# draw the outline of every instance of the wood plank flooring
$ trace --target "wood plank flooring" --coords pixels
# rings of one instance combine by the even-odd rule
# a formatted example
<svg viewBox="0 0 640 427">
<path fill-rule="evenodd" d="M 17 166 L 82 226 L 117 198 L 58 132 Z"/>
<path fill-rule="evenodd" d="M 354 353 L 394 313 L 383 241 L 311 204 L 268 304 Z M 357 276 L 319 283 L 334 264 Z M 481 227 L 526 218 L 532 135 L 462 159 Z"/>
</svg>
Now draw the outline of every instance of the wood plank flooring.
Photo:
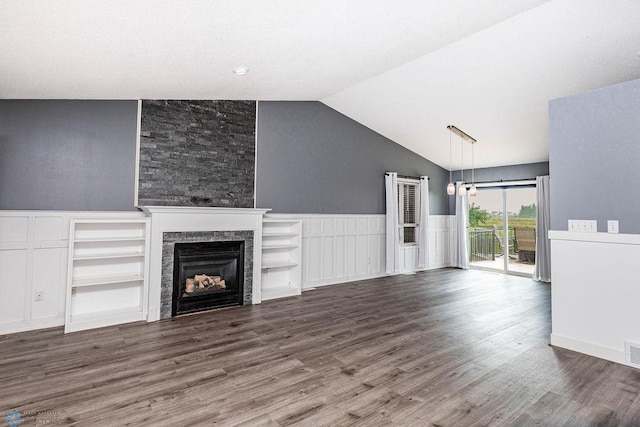
<svg viewBox="0 0 640 427">
<path fill-rule="evenodd" d="M 13 409 L 21 411 L 26 425 L 38 423 L 91 426 L 131 425 L 140 426 L 222 425 L 227 426 L 469 426 L 473 425 L 640 426 L 640 370 L 546 345 L 550 334 L 550 286 L 522 278 L 475 271 L 445 269 L 409 275 L 396 276 L 325 287 L 290 298 L 150 323 L 138 323 L 64 335 L 61 328 L 0 336 L 0 416 Z"/>
</svg>

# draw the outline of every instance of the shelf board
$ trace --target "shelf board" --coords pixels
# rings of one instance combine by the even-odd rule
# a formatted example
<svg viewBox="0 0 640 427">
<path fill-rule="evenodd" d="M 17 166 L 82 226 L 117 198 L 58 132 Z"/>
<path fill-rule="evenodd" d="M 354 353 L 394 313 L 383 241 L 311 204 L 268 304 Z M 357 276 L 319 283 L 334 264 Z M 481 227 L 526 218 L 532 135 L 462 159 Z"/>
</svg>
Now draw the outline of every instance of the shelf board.
<svg viewBox="0 0 640 427">
<path fill-rule="evenodd" d="M 263 250 L 276 249 L 292 249 L 297 248 L 300 246 L 293 244 L 281 244 L 279 245 L 263 245 L 262 248 Z"/>
<path fill-rule="evenodd" d="M 72 283 L 72 287 L 74 288 L 105 285 L 114 284 L 143 281 L 144 277 L 140 274 L 130 274 L 126 275 L 123 274 L 119 275 L 106 275 L 85 277 L 75 278 Z"/>
<path fill-rule="evenodd" d="M 278 224 L 276 223 L 285 224 L 292 224 L 297 223 L 301 220 L 297 218 L 285 219 L 287 218 L 277 218 L 279 219 L 273 218 L 263 218 L 263 223 L 271 223 Z"/>
<path fill-rule="evenodd" d="M 98 255 L 100 254 L 81 256 L 74 256 L 73 261 L 90 260 L 111 259 L 126 258 L 145 257 L 145 252 L 132 252 L 130 253 L 122 253 L 110 254 Z"/>
<path fill-rule="evenodd" d="M 266 232 L 268 233 L 263 233 L 262 237 L 283 237 L 281 238 L 295 237 L 299 235 L 296 233 L 281 233 L 283 232 L 275 233 L 270 233 Z"/>
<path fill-rule="evenodd" d="M 75 239 L 73 243 L 91 243 L 95 242 L 99 243 L 106 242 L 106 243 L 111 242 L 126 242 L 145 241 L 145 237 L 118 237 L 108 238 L 83 238 Z"/>
<path fill-rule="evenodd" d="M 298 264 L 297 262 L 286 260 L 288 261 L 275 261 L 263 262 L 261 268 L 264 269 L 277 268 L 281 268 L 297 266 Z"/>
</svg>

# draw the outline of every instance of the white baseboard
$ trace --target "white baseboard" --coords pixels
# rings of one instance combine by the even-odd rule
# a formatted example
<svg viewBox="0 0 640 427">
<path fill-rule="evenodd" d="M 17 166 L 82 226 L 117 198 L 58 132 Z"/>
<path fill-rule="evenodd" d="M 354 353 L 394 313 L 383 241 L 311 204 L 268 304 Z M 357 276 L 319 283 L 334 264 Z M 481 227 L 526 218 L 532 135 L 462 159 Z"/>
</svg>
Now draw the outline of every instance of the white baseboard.
<svg viewBox="0 0 640 427">
<path fill-rule="evenodd" d="M 552 333 L 551 336 L 551 345 L 582 353 L 621 364 L 625 364 L 625 354 L 624 350 L 620 350 L 603 346 L 588 342 L 582 341 Z"/>
<path fill-rule="evenodd" d="M 363 280 L 378 278 L 387 276 L 387 273 L 375 273 L 373 274 L 363 275 L 355 277 L 342 279 L 338 280 L 329 280 L 317 282 L 314 282 L 313 286 L 303 287 L 302 292 L 315 289 L 321 287 L 334 285 L 341 284 Z"/>
<path fill-rule="evenodd" d="M 8 323 L 0 324 L 0 335 L 16 333 L 40 329 L 55 327 L 64 326 L 64 318 L 54 318 L 52 319 L 30 320 L 12 322 Z"/>
</svg>

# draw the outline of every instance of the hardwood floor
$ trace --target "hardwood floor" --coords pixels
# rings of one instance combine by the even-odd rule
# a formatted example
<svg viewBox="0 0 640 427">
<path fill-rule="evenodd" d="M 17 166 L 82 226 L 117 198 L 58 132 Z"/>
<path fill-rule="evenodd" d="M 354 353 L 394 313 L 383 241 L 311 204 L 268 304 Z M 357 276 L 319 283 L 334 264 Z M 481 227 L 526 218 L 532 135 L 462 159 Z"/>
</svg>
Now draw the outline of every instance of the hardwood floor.
<svg viewBox="0 0 640 427">
<path fill-rule="evenodd" d="M 0 336 L 0 415 L 15 409 L 21 412 L 26 425 L 37 422 L 64 425 L 149 425 L 336 426 L 573 425 L 577 426 L 640 425 L 640 370 L 546 345 L 550 332 L 550 287 L 527 279 L 483 272 L 445 269 L 417 274 L 396 276 L 325 287 L 291 298 L 151 323 L 138 323 L 64 335 L 61 328 Z"/>
</svg>

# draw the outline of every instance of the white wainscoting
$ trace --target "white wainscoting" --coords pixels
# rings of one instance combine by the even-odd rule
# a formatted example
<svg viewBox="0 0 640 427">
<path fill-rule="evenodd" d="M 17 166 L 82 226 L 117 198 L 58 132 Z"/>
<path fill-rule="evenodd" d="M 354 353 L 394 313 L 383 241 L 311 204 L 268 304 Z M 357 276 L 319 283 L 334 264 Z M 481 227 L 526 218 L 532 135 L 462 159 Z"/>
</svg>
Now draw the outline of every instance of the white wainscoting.
<svg viewBox="0 0 640 427">
<path fill-rule="evenodd" d="M 450 266 L 452 258 L 451 251 L 456 239 L 452 240 L 452 216 L 446 215 L 429 215 L 429 266 L 427 269 L 441 268 Z M 418 266 L 418 255 L 419 251 L 416 245 L 400 247 L 400 269 L 402 273 L 414 272 L 420 270 Z"/>
<path fill-rule="evenodd" d="M 386 275 L 385 244 L 385 215 L 294 214 L 269 214 L 275 218 L 301 218 L 303 227 L 302 244 L 302 290 L 320 286 L 382 276 Z M 430 268 L 446 267 L 450 265 L 451 238 L 449 234 L 451 221 L 448 215 L 430 217 Z M 417 247 L 404 247 L 403 272 L 417 271 Z"/>
<path fill-rule="evenodd" d="M 306 289 L 312 287 L 380 276 L 385 275 L 385 215 L 315 215 L 302 217 L 302 288 Z"/>
<path fill-rule="evenodd" d="M 552 291 L 552 325 L 551 344 L 616 362 L 625 363 L 624 350 L 624 340 L 640 344 L 639 314 L 640 310 L 640 290 L 637 265 L 640 258 L 640 235 L 552 231 L 548 234 L 551 240 Z"/>
<path fill-rule="evenodd" d="M 31 211 L 0 211 L 0 334 L 64 325 L 65 295 L 67 279 L 67 261 L 70 218 L 119 217 L 144 217 L 142 213 Z M 42 291 L 42 300 L 35 301 L 36 291 Z"/>
</svg>

